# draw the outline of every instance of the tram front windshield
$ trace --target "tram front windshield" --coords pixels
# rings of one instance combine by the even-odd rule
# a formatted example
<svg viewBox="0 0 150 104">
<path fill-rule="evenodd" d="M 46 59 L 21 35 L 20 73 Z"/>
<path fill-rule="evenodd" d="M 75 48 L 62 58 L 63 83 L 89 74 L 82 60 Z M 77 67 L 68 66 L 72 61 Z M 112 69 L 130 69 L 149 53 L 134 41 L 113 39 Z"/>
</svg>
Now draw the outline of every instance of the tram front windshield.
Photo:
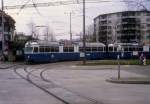
<svg viewBox="0 0 150 104">
<path fill-rule="evenodd" d="M 33 47 L 25 47 L 25 52 L 32 52 L 33 51 Z"/>
</svg>

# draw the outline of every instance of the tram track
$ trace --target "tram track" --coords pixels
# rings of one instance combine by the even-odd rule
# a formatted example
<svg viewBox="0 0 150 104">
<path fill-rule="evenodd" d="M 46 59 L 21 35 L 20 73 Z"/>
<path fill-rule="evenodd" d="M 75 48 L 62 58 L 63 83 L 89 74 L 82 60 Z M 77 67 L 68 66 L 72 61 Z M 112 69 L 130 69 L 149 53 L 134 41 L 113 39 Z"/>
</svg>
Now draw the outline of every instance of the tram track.
<svg viewBox="0 0 150 104">
<path fill-rule="evenodd" d="M 80 94 L 72 90 L 73 89 L 66 88 L 62 86 L 56 85 L 59 86 L 61 88 L 62 88 L 72 93 L 73 93 L 78 96 L 88 100 L 94 103 L 91 104 L 102 104 L 102 103 L 92 98 L 87 97 Z M 48 79 L 47 80 L 44 76 L 44 73 L 49 70 L 51 69 L 45 69 L 41 71 L 40 76 L 42 79 L 43 80 L 49 83 L 51 83 L 55 84 L 52 80 Z"/>
<path fill-rule="evenodd" d="M 35 86 L 45 92 L 51 96 L 52 96 L 58 100 L 64 103 L 65 104 L 102 104 L 102 103 L 96 100 L 82 95 L 72 90 L 57 84 L 53 81 L 45 78 L 44 75 L 45 72 L 49 70 L 52 70 L 53 66 L 52 68 L 46 68 L 50 66 L 42 65 L 44 66 L 38 66 L 40 67 L 35 66 L 35 67 L 33 66 L 29 67 L 25 66 L 21 67 L 20 71 L 18 67 L 14 68 L 14 72 L 23 79 L 27 81 Z M 37 74 L 38 71 L 38 76 Z"/>
<path fill-rule="evenodd" d="M 66 101 L 60 98 L 54 94 L 50 92 L 44 88 L 40 86 L 30 79 L 30 77 L 29 77 L 31 74 L 30 72 L 26 71 L 25 66 L 23 69 L 26 73 L 26 75 L 25 76 L 18 72 L 16 67 L 15 69 L 14 67 L 14 72 L 23 79 L 26 80 L 26 81 L 40 89 L 51 96 L 52 96 L 60 101 L 65 104 L 71 104 Z M 34 74 L 32 74 L 32 75 L 33 75 Z M 34 77 L 35 77 L 35 76 L 34 75 Z"/>
</svg>

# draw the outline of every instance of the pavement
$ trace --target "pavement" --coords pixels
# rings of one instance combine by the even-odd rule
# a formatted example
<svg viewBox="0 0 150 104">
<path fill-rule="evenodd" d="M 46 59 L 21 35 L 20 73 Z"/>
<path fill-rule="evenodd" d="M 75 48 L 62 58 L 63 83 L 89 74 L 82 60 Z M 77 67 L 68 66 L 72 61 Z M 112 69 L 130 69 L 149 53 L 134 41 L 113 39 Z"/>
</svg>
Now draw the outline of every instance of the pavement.
<svg viewBox="0 0 150 104">
<path fill-rule="evenodd" d="M 131 77 L 132 76 L 126 77 L 121 78 L 123 77 L 119 78 L 118 76 L 116 77 L 111 77 L 105 80 L 112 83 L 127 84 L 150 84 L 150 67 L 148 66 L 136 65 L 132 65 L 130 66 L 123 66 L 123 69 L 120 70 L 131 72 L 129 73 L 134 73 L 142 75 L 146 75 L 143 77 L 135 77 L 133 76 Z"/>
</svg>

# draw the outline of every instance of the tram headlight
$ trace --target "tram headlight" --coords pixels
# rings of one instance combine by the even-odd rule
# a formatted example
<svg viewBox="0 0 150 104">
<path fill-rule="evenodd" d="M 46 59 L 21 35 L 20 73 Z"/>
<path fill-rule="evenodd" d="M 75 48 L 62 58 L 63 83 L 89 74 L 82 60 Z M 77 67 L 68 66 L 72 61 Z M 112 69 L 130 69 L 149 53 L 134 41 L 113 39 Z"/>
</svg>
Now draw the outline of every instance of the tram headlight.
<svg viewBox="0 0 150 104">
<path fill-rule="evenodd" d="M 31 56 L 27 56 L 28 60 L 30 57 Z"/>
</svg>

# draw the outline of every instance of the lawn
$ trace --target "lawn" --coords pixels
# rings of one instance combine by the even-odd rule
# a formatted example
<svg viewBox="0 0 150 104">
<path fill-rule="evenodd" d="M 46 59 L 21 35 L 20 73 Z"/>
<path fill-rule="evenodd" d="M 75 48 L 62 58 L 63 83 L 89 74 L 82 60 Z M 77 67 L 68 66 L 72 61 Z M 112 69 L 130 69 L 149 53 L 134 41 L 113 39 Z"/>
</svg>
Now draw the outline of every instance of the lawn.
<svg viewBox="0 0 150 104">
<path fill-rule="evenodd" d="M 86 65 L 118 65 L 118 60 L 87 60 L 86 63 Z M 122 65 L 140 65 L 140 61 L 135 59 L 130 59 L 132 60 L 119 60 L 121 66 Z M 150 65 L 150 60 L 146 60 L 146 65 Z"/>
</svg>

